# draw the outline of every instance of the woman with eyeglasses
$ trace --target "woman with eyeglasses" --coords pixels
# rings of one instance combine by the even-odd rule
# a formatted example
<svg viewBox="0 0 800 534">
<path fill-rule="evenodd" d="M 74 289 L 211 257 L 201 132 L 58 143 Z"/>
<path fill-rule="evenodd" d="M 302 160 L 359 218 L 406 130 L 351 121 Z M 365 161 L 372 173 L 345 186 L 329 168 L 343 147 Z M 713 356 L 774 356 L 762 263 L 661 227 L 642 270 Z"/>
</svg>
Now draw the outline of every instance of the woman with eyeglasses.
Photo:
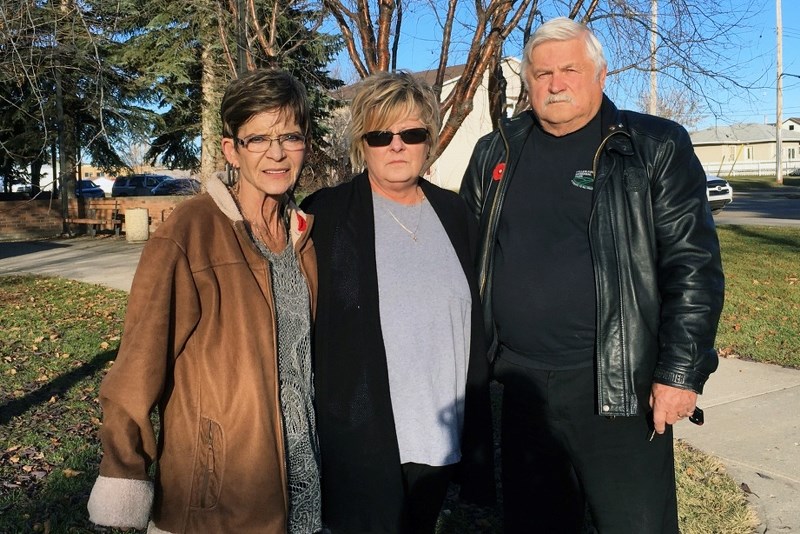
<svg viewBox="0 0 800 534">
<path fill-rule="evenodd" d="M 145 245 L 131 290 L 120 350 L 99 391 L 104 423 L 100 431 L 104 454 L 88 506 L 92 522 L 117 527 L 148 528 L 148 532 L 310 534 L 321 530 L 320 462 L 313 405 L 310 331 L 316 291 L 316 261 L 310 236 L 311 220 L 294 205 L 291 194 L 304 162 L 310 125 L 309 108 L 304 87 L 289 74 L 278 70 L 256 70 L 230 83 L 221 104 L 224 155 L 239 177 L 231 187 L 212 177 L 205 183 L 206 193 L 182 202 Z M 160 427 L 155 434 L 149 415 L 157 406 Z"/>
<path fill-rule="evenodd" d="M 493 503 L 494 485 L 487 361 L 471 251 L 473 223 L 460 197 L 419 177 L 438 138 L 440 120 L 437 101 L 429 87 L 405 72 L 379 73 L 364 80 L 352 102 L 349 132 L 352 165 L 365 169 L 346 184 L 316 192 L 302 206 L 315 216 L 314 240 L 319 264 L 319 303 L 314 339 L 316 401 L 322 464 L 323 524 L 333 533 L 433 533 L 452 476 L 460 470 L 462 497 L 483 503 Z"/>
</svg>

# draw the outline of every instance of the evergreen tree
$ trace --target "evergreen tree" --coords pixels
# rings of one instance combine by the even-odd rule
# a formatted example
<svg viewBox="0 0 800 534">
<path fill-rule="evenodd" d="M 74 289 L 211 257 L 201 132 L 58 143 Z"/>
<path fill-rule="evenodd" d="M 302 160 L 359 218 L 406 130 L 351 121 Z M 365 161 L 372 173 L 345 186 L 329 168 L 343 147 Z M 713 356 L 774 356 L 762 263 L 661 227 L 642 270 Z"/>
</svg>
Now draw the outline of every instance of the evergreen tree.
<svg viewBox="0 0 800 534">
<path fill-rule="evenodd" d="M 58 147 L 60 169 L 69 197 L 74 193 L 75 170 L 83 152 L 94 164 L 111 172 L 123 165 L 116 147 L 132 136 L 148 135 L 152 112 L 141 106 L 142 94 L 134 76 L 119 60 L 118 26 L 120 2 L 107 0 L 16 1 L 3 2 L 0 32 L 0 84 L 8 98 L 0 98 L 0 116 L 9 127 L 0 129 L 0 145 L 4 150 L 0 158 L 11 162 L 18 171 L 31 164 L 35 169 L 46 161 L 53 146 Z"/>
<path fill-rule="evenodd" d="M 200 162 L 196 140 L 201 136 L 203 152 L 220 146 L 219 101 L 226 85 L 238 72 L 263 67 L 281 68 L 291 72 L 306 86 L 311 104 L 313 131 L 309 167 L 320 171 L 329 164 L 325 151 L 326 120 L 337 105 L 329 92 L 343 84 L 330 76 L 325 67 L 342 46 L 339 37 L 323 34 L 316 29 L 320 14 L 312 10 L 294 6 L 292 2 L 265 0 L 245 0 L 239 4 L 217 4 L 216 16 L 208 18 L 210 7 L 204 0 L 190 0 L 198 9 L 192 18 L 178 18 L 189 16 L 186 12 L 163 12 L 145 25 L 148 30 L 128 41 L 131 57 L 140 57 L 142 65 L 147 64 L 158 81 L 153 87 L 160 96 L 159 104 L 168 109 L 163 114 L 147 157 L 153 162 L 159 159 L 168 166 L 197 168 Z M 176 54 L 163 55 L 164 61 L 154 64 L 148 53 L 154 42 L 179 43 L 184 55 Z M 239 10 L 241 6 L 246 12 L 244 33 L 238 34 Z M 202 175 L 221 170 L 221 162 L 213 169 L 203 169 Z M 212 28 L 208 20 L 217 21 Z"/>
</svg>

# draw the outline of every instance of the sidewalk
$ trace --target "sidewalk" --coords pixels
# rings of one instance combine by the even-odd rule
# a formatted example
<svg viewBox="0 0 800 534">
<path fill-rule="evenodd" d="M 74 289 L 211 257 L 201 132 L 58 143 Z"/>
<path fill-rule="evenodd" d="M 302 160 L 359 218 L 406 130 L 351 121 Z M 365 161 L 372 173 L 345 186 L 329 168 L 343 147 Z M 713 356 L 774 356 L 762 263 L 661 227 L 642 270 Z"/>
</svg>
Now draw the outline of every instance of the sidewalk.
<svg viewBox="0 0 800 534">
<path fill-rule="evenodd" d="M 735 359 L 720 359 L 719 368 L 710 378 L 698 403 L 705 412 L 705 423 L 701 428 L 684 421 L 674 427 L 674 435 L 703 451 L 719 458 L 735 480 L 750 491 L 749 498 L 761 520 L 758 533 L 800 533 L 800 371 Z"/>
<path fill-rule="evenodd" d="M 106 236 L 90 237 L 85 236 L 68 239 L 0 243 L 0 275 L 31 273 L 68 278 L 90 283 L 103 285 L 129 292 L 134 272 L 144 244 L 127 242 L 124 237 Z"/>
<path fill-rule="evenodd" d="M 721 459 L 734 479 L 750 489 L 749 497 L 763 523 L 758 528 L 759 533 L 800 533 L 800 371 L 734 359 L 721 359 L 718 371 L 713 374 L 698 402 L 705 412 L 706 424 L 700 428 L 685 422 L 675 426 L 675 436 Z M 118 237 L 83 237 L 51 241 L 8 243 L 0 243 L 0 275 L 31 273 L 64 277 L 107 286 L 128 291 L 144 244 L 129 243 Z"/>
</svg>

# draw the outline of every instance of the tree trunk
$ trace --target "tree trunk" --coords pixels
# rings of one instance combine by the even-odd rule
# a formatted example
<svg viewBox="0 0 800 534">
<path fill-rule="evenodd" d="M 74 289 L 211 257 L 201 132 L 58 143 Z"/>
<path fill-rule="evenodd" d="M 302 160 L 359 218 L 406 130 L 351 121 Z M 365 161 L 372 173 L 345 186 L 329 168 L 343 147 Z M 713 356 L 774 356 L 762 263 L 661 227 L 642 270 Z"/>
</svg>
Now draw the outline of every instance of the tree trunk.
<svg viewBox="0 0 800 534">
<path fill-rule="evenodd" d="M 221 148 L 221 126 L 219 118 L 219 112 L 222 95 L 220 90 L 221 80 L 217 73 L 213 54 L 209 47 L 204 47 L 201 57 L 202 67 L 202 78 L 201 83 L 203 101 L 201 119 L 201 179 L 204 181 L 224 171 L 225 163 Z"/>
</svg>

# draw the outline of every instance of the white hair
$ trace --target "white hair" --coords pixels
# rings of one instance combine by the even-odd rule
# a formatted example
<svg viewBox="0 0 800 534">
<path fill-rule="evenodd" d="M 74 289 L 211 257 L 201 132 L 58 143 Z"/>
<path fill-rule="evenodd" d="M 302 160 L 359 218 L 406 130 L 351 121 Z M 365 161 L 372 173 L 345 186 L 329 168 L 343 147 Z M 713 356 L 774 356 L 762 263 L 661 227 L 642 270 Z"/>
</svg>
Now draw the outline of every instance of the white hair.
<svg viewBox="0 0 800 534">
<path fill-rule="evenodd" d="M 582 37 L 585 41 L 587 54 L 595 66 L 595 74 L 597 79 L 608 64 L 604 56 L 602 45 L 589 28 L 567 17 L 559 17 L 541 24 L 529 39 L 524 48 L 520 74 L 523 82 L 527 87 L 526 73 L 531 64 L 531 56 L 534 49 L 542 43 L 550 41 L 567 41 Z"/>
</svg>

